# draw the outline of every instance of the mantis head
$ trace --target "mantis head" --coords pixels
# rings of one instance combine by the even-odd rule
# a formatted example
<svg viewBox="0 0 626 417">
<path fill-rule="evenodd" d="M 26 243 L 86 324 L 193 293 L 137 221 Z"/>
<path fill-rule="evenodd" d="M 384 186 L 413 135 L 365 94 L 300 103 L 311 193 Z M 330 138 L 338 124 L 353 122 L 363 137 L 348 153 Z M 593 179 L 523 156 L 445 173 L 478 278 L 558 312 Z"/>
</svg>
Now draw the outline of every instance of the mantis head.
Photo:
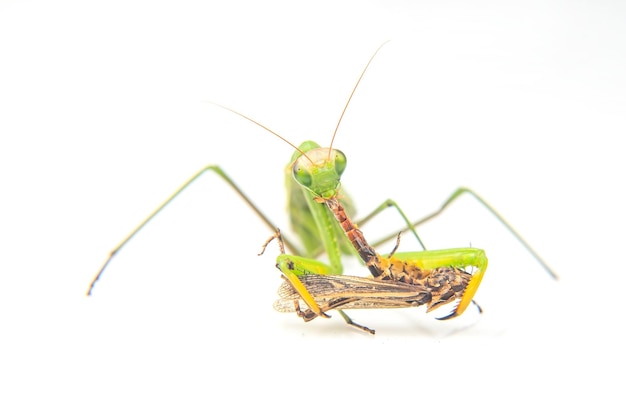
<svg viewBox="0 0 626 417">
<path fill-rule="evenodd" d="M 317 200 L 324 201 L 337 196 L 340 186 L 340 178 L 346 167 L 347 159 L 344 153 L 336 149 L 326 148 L 322 148 L 313 142 L 305 142 L 299 149 L 303 152 L 294 154 L 295 159 L 293 163 L 292 170 L 293 176 L 296 182 L 311 192 Z"/>
</svg>

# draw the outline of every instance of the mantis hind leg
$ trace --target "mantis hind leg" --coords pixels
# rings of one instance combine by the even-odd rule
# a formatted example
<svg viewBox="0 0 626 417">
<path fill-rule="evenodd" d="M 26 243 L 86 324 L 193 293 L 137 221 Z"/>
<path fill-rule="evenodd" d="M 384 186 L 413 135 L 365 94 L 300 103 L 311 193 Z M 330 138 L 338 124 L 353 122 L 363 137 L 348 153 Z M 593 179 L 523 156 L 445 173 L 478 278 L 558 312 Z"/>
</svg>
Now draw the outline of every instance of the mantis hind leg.
<svg viewBox="0 0 626 417">
<path fill-rule="evenodd" d="M 407 217 L 393 200 L 387 200 L 367 216 L 360 221 L 361 225 L 365 223 L 387 208 L 391 207 L 395 207 L 405 222 L 407 226 L 406 228 L 388 235 L 373 244 L 375 246 L 392 239 L 397 236 L 399 232 L 411 231 L 417 238 L 423 249 L 424 246 L 416 231 L 416 227 L 429 221 L 440 215 L 449 205 L 463 195 L 468 194 L 473 197 L 484 207 L 513 235 L 547 272 L 551 276 L 557 280 L 557 275 L 527 242 L 495 209 L 473 190 L 464 187 L 460 187 L 451 194 L 438 209 L 426 216 L 414 222 L 409 221 Z"/>
<path fill-rule="evenodd" d="M 272 231 L 278 229 L 269 219 L 234 182 L 219 166 L 214 165 L 210 165 L 203 168 L 196 173 L 184 183 L 176 190 L 137 226 L 115 247 L 111 251 L 105 262 L 91 282 L 87 291 L 87 295 L 90 296 L 94 286 L 114 256 L 158 214 L 176 198 L 180 194 L 206 172 L 213 172 L 226 182 L 262 220 Z M 298 253 L 294 245 L 289 241 L 285 239 L 284 242 L 291 252 Z"/>
</svg>

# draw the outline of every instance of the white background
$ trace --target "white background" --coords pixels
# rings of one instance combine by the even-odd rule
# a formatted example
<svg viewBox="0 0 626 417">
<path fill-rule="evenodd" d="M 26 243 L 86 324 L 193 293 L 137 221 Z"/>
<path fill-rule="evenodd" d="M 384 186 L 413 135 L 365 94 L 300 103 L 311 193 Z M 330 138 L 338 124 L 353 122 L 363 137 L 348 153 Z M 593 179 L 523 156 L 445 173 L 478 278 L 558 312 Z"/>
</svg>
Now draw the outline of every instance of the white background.
<svg viewBox="0 0 626 417">
<path fill-rule="evenodd" d="M 525 415 L 531 413 L 623 414 L 624 335 L 623 196 L 626 90 L 626 7 L 620 2 L 369 1 L 365 2 L 228 2 L 228 6 L 198 1 L 0 1 L 0 415 L 202 415 L 283 414 L 320 415 Z M 350 158 L 343 182 L 363 214 L 391 196 L 414 218 L 430 213 L 459 185 L 471 186 L 493 204 L 536 248 L 561 277 L 557 283 L 472 198 L 462 198 L 446 214 L 419 230 L 430 248 L 470 246 L 485 248 L 491 264 L 476 298 L 485 310 L 481 317 L 472 308 L 460 319 L 442 323 L 420 310 L 351 312 L 354 319 L 378 330 L 374 337 L 347 327 L 339 317 L 307 323 L 271 308 L 280 279 L 274 267 L 275 245 L 262 258 L 255 255 L 271 232 L 214 174 L 203 177 L 115 258 L 89 299 L 83 292 L 112 247 L 180 184 L 205 164 L 220 164 L 277 224 L 287 230 L 282 172 L 293 150 L 255 125 L 208 103 L 213 101 L 236 109 L 297 143 L 310 138 L 327 145 L 347 97 L 370 56 L 386 40 L 391 40 L 376 57 L 355 95 L 334 144 Z M 391 211 L 363 229 L 372 238 L 394 230 L 402 223 Z M 401 250 L 418 249 L 407 234 Z"/>
</svg>

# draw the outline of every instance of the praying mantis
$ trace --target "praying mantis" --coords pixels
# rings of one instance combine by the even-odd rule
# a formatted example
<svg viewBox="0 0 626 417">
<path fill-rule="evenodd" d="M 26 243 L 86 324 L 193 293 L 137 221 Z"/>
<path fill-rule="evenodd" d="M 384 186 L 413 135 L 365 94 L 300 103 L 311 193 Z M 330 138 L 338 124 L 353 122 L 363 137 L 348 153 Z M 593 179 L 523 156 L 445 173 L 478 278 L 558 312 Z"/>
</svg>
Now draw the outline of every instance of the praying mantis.
<svg viewBox="0 0 626 417">
<path fill-rule="evenodd" d="M 91 295 L 95 285 L 115 255 L 158 214 L 197 179 L 205 173 L 212 172 L 228 183 L 274 233 L 264 244 L 261 253 L 272 240 L 278 240 L 281 254 L 277 258 L 277 266 L 285 280 L 279 288 L 280 299 L 273 306 L 279 311 L 294 312 L 306 321 L 319 317 L 329 317 L 325 312 L 336 309 L 348 324 L 373 334 L 374 330 L 354 322 L 343 310 L 363 308 L 395 308 L 425 305 L 429 312 L 447 304 L 455 304 L 453 311 L 440 319 L 448 319 L 461 315 L 472 302 L 487 267 L 487 257 L 482 249 L 466 248 L 427 250 L 415 228 L 419 225 L 437 216 L 462 194 L 470 194 L 499 220 L 555 279 L 556 275 L 516 231 L 483 199 L 470 189 L 458 188 L 437 211 L 416 222 L 411 222 L 394 200 L 386 200 L 370 214 L 361 220 L 362 225 L 387 208 L 394 207 L 405 223 L 407 229 L 417 240 L 423 250 L 418 252 L 396 253 L 400 240 L 400 233 L 390 235 L 390 239 L 397 235 L 396 246 L 390 255 L 382 256 L 368 243 L 360 230 L 350 218 L 353 214 L 352 202 L 341 189 L 341 176 L 346 167 L 347 159 L 341 151 L 333 148 L 334 139 L 350 102 L 367 69 L 383 44 L 373 54 L 358 79 L 344 107 L 328 147 L 320 147 L 316 142 L 306 141 L 298 147 L 268 128 L 245 115 L 224 106 L 217 105 L 250 121 L 271 133 L 295 149 L 287 170 L 286 188 L 291 226 L 301 242 L 301 249 L 282 235 L 278 229 L 219 166 L 211 165 L 204 167 L 183 184 L 113 249 L 89 286 L 86 295 Z M 369 269 L 370 276 L 353 276 L 343 275 L 342 259 L 344 255 L 358 256 Z M 317 260 L 320 254 L 326 254 L 328 263 Z"/>
</svg>

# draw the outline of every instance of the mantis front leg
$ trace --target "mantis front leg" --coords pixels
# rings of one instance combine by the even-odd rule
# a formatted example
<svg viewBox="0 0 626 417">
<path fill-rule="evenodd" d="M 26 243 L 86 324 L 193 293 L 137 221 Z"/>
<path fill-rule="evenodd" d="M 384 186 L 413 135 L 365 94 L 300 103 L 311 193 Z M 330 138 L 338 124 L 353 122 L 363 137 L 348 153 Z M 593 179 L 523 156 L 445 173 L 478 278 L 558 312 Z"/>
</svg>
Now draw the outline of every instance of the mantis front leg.
<svg viewBox="0 0 626 417">
<path fill-rule="evenodd" d="M 326 318 L 330 318 L 326 311 L 336 309 L 348 324 L 370 333 L 375 334 L 374 330 L 354 322 L 347 314 L 338 308 L 345 304 L 349 303 L 352 299 L 342 299 L 334 300 L 321 307 L 299 278 L 306 275 L 318 275 L 323 276 L 332 274 L 332 268 L 322 262 L 312 259 L 299 256 L 286 254 L 284 248 L 281 234 L 278 229 L 264 244 L 260 255 L 264 253 L 266 247 L 272 240 L 277 239 L 281 253 L 277 258 L 277 262 L 276 267 L 282 272 L 282 278 L 286 280 L 293 288 L 303 302 L 308 306 L 308 310 L 302 311 L 300 307 L 299 300 L 294 300 L 295 312 L 306 322 L 310 321 L 319 316 Z"/>
</svg>

